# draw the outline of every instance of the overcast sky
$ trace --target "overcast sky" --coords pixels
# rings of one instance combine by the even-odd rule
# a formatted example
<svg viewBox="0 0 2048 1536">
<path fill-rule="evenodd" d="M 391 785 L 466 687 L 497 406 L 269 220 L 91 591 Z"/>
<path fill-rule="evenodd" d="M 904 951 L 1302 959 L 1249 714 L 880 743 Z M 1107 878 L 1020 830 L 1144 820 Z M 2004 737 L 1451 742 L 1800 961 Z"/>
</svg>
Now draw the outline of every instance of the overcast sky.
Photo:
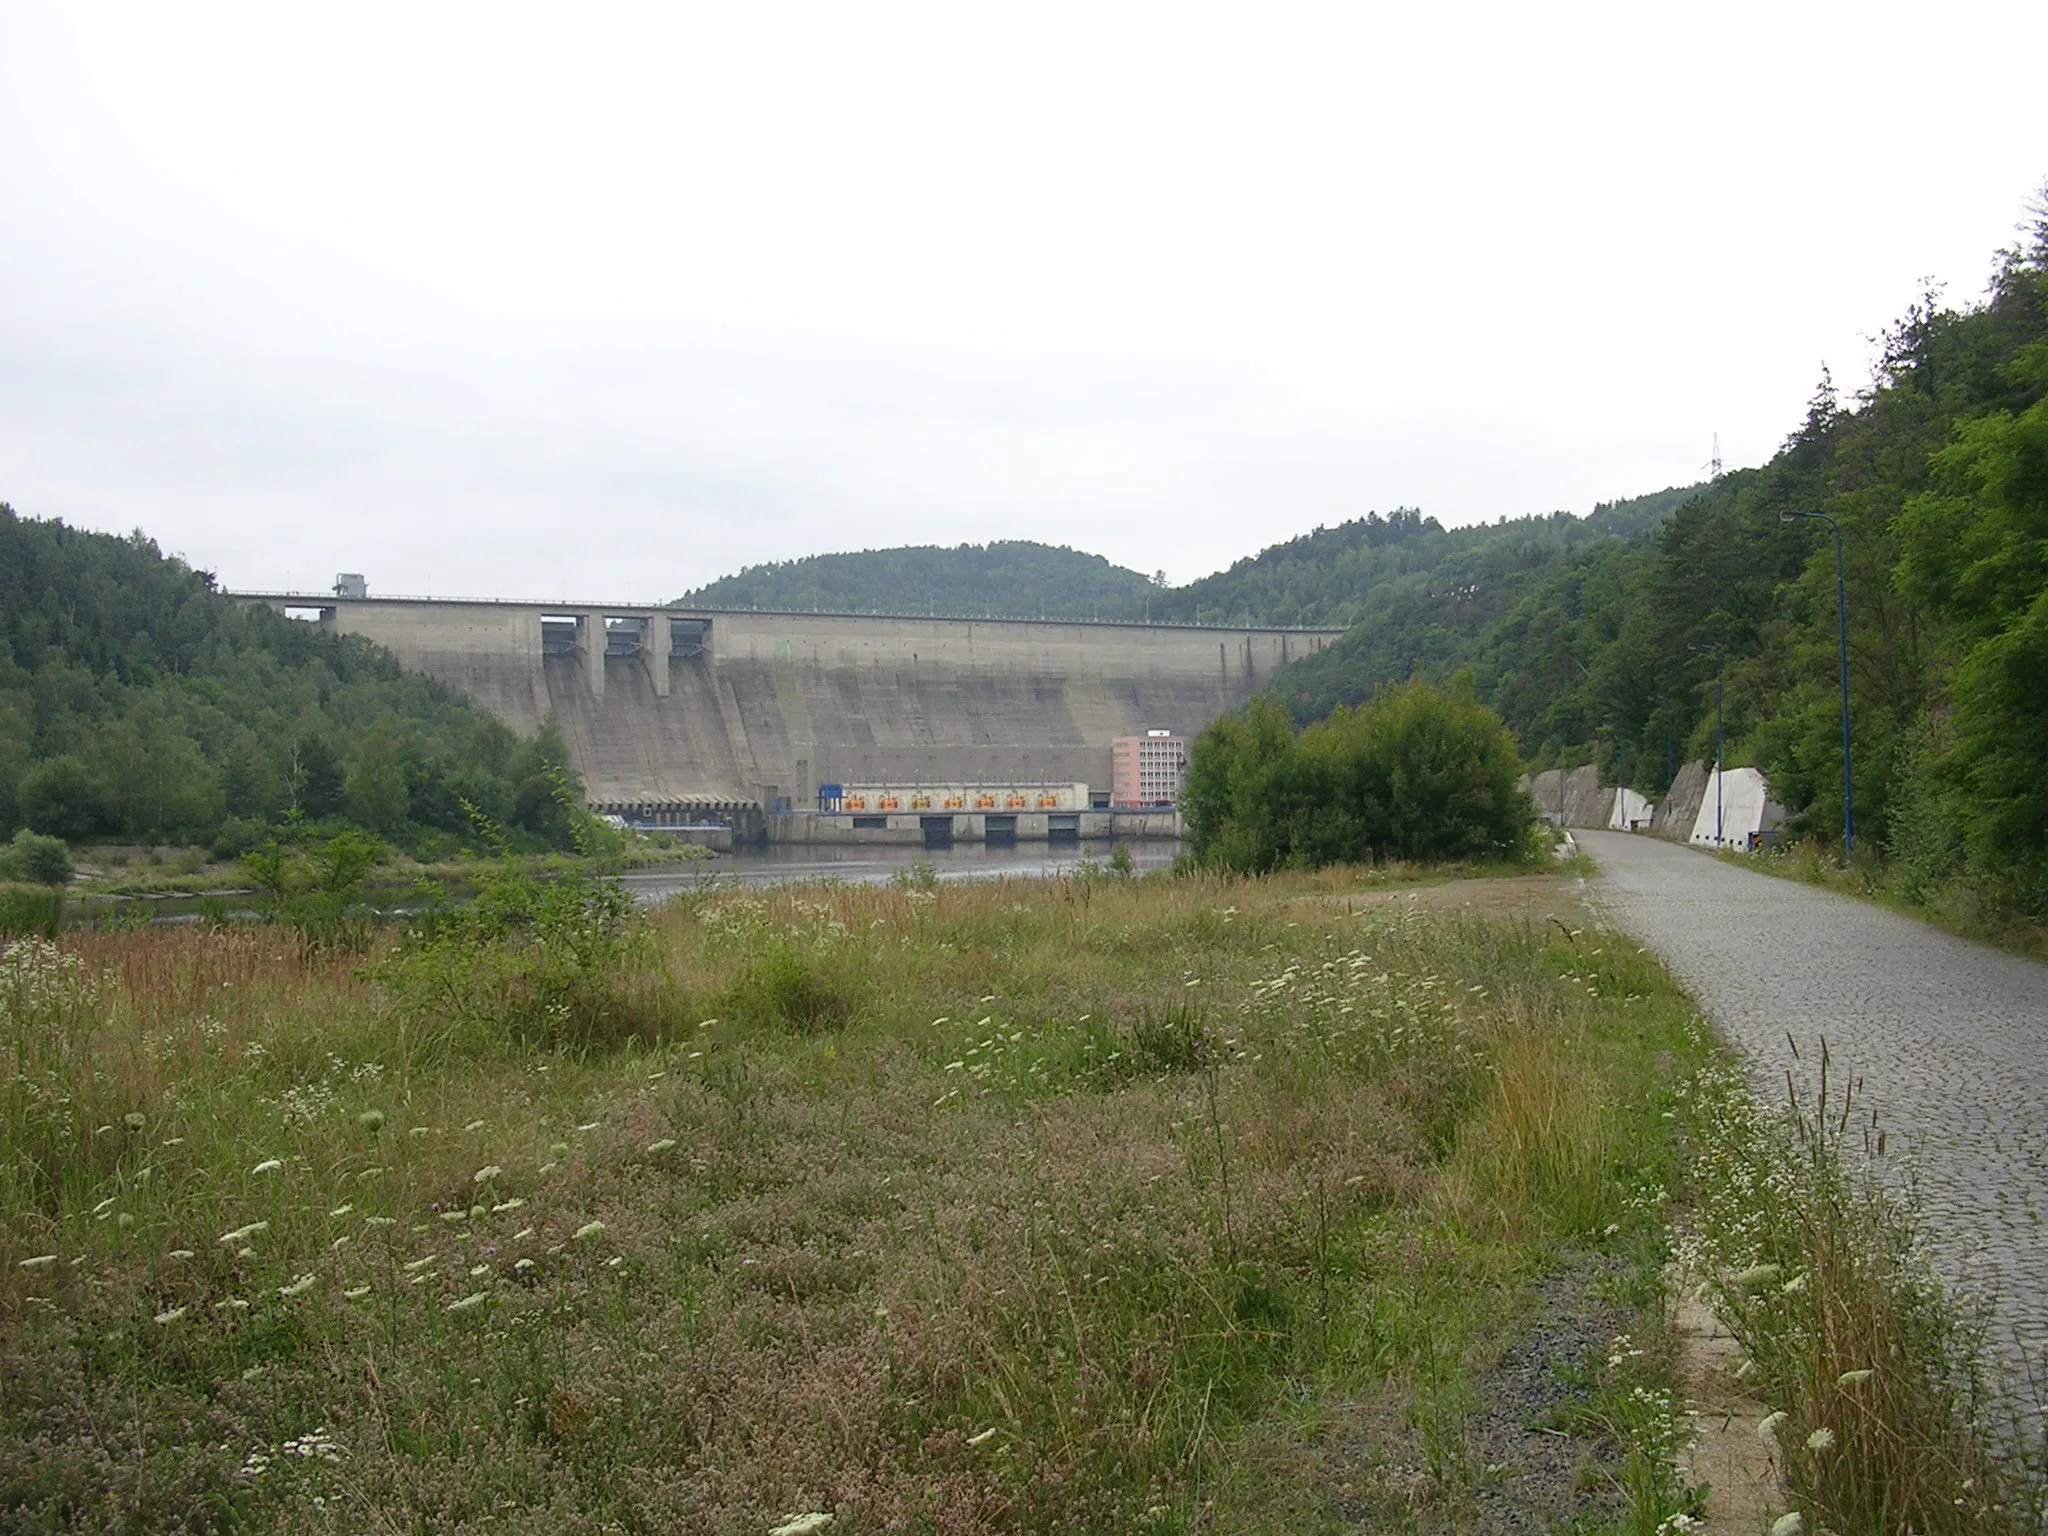
<svg viewBox="0 0 2048 1536">
<path fill-rule="evenodd" d="M 2048 5 L 1292 6 L 489 5 L 42 5 L 0 0 L 0 496 L 21 512 L 119 532 L 138 526 L 237 588 L 316 587 L 358 569 L 382 592 L 662 599 L 745 564 L 827 550 L 1024 537 L 1078 546 L 1181 583 L 1318 524 L 1410 504 L 1453 524 L 1568 508 L 1699 479 L 1717 433 L 1728 465 L 1761 463 L 1797 423 L 1825 363 L 1846 392 L 1868 381 L 1874 337 L 1932 280 L 1972 300 L 2048 174 Z"/>
</svg>

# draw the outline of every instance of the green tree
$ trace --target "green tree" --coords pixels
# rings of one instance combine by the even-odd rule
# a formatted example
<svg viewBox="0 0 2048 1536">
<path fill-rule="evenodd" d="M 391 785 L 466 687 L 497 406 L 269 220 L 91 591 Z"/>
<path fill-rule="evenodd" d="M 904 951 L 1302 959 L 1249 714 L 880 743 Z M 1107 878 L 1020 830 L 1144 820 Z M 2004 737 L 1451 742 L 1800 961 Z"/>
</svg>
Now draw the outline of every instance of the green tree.
<svg viewBox="0 0 2048 1536">
<path fill-rule="evenodd" d="M 17 831 L 7 850 L 6 863 L 16 877 L 37 884 L 61 887 L 70 880 L 73 870 L 68 847 L 62 839 L 40 835 L 25 828 Z"/>
<path fill-rule="evenodd" d="M 22 819 L 29 828 L 74 843 L 118 830 L 105 787 L 85 761 L 68 753 L 39 762 L 24 775 L 18 794 Z"/>
<path fill-rule="evenodd" d="M 359 736 L 352 748 L 346 768 L 344 804 L 351 818 L 376 832 L 391 833 L 402 829 L 408 817 L 409 799 L 406 777 L 397 744 L 386 723 L 382 723 Z"/>
<path fill-rule="evenodd" d="M 314 823 L 367 818 L 390 840 L 417 850 L 467 835 L 466 798 L 505 821 L 513 804 L 517 742 L 504 726 L 366 642 L 235 602 L 214 590 L 212 577 L 166 557 L 144 536 L 117 538 L 23 517 L 0 504 L 0 838 L 25 824 L 78 841 L 110 836 L 214 843 L 228 857 L 262 843 L 280 813 Z M 513 831 L 514 848 L 572 845 L 570 824 L 557 816 L 547 832 Z"/>
<path fill-rule="evenodd" d="M 2043 395 L 2024 411 L 1994 413 L 1959 427 L 1952 444 L 1933 456 L 1935 488 L 1907 503 L 1900 520 L 1899 585 L 1947 618 L 1954 634 L 1950 703 L 1932 765 L 1939 811 L 1975 870 L 2009 887 L 2018 903 L 2036 915 L 2048 909 L 2048 659 L 2048 342 L 2029 347 L 2007 372 L 2008 378 Z"/>
<path fill-rule="evenodd" d="M 1284 710 L 1263 697 L 1211 726 L 1195 742 L 1182 804 L 1194 855 L 1208 866 L 1258 873 L 1281 867 L 1399 859 L 1432 860 L 1515 855 L 1525 851 L 1532 815 L 1527 796 L 1516 788 L 1520 759 L 1502 722 L 1474 698 L 1469 677 L 1459 677 L 1447 691 L 1416 682 L 1389 688 L 1365 705 L 1342 708 L 1296 735 Z"/>
</svg>

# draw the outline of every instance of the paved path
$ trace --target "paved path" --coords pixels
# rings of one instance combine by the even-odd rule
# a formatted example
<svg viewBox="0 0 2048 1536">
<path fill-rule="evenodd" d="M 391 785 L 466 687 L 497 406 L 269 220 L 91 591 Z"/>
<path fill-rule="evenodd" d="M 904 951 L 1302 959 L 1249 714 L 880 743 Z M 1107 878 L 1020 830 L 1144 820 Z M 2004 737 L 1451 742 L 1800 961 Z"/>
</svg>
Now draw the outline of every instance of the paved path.
<svg viewBox="0 0 2048 1536">
<path fill-rule="evenodd" d="M 1925 1232 L 1952 1272 L 1995 1298 L 2001 1354 L 2048 1364 L 2048 967 L 1950 936 L 1929 925 L 1849 897 L 1741 869 L 1658 838 L 1583 831 L 1575 834 L 1601 867 L 1590 896 L 1606 922 L 1647 942 L 1742 1054 L 1760 1095 L 1782 1103 L 1789 1034 L 1799 1042 L 1809 1093 L 1816 1038 L 1826 1036 L 1838 1082 L 1844 1069 L 1863 1079 L 1857 1102 L 1887 1130 L 1887 1162 L 1917 1177 Z"/>
</svg>

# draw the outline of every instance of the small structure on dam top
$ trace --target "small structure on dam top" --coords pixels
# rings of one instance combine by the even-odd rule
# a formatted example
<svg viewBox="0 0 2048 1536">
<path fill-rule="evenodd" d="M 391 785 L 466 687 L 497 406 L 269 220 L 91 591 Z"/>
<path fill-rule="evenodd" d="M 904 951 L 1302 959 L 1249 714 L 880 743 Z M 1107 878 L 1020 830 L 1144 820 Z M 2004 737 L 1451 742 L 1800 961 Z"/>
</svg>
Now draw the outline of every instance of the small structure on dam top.
<svg viewBox="0 0 2048 1536">
<path fill-rule="evenodd" d="M 1112 741 L 1161 729 L 1186 738 L 1266 686 L 1283 666 L 1338 639 L 1342 630 L 687 609 L 633 605 L 356 596 L 352 594 L 235 594 L 338 633 L 357 634 L 390 650 L 402 664 L 459 690 L 524 736 L 556 724 L 593 807 L 628 820 L 675 826 L 754 820 L 771 836 L 795 835 L 795 807 L 810 810 L 821 782 L 889 787 L 1089 785 L 1079 809 L 996 807 L 996 817 L 1092 814 L 1092 797 L 1112 784 Z M 1016 836 L 1033 836 L 1037 824 L 1019 822 Z"/>
</svg>

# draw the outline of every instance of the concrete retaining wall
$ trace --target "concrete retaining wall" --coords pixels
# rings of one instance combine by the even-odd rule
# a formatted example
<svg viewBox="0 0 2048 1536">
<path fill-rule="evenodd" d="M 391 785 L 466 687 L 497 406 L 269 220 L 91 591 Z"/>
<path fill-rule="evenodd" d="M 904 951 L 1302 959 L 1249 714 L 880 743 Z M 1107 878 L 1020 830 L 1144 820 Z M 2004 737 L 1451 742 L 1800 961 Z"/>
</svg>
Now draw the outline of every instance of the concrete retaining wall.
<svg viewBox="0 0 2048 1536">
<path fill-rule="evenodd" d="M 712 797 L 813 804 L 818 782 L 1079 782 L 1108 787 L 1112 738 L 1160 727 L 1191 735 L 1265 686 L 1285 663 L 1322 648 L 1342 631 L 670 610 L 606 605 L 249 596 L 277 608 L 319 608 L 322 626 L 367 638 L 392 651 L 403 664 L 458 688 L 524 735 L 555 718 L 591 800 L 605 802 Z M 605 618 L 645 619 L 652 642 L 648 654 L 605 657 Z M 583 637 L 569 653 L 543 656 L 542 617 L 582 615 Z M 670 655 L 665 642 L 671 616 L 708 623 L 701 655 Z"/>
<path fill-rule="evenodd" d="M 1709 766 L 1702 759 L 1684 763 L 1679 769 L 1664 801 L 1657 806 L 1650 830 L 1655 835 L 1675 842 L 1686 842 L 1694 829 L 1710 776 Z"/>
<path fill-rule="evenodd" d="M 1667 840 L 1715 846 L 1713 774 L 1707 762 L 1695 760 L 1681 766 L 1664 801 L 1652 804 L 1631 790 L 1602 785 L 1595 767 L 1587 764 L 1567 773 L 1564 788 L 1564 826 L 1589 828 L 1640 829 Z M 1755 768 L 1728 769 L 1722 799 L 1725 847 L 1745 847 L 1753 835 L 1771 832 L 1783 823 L 1786 811 L 1768 798 L 1768 785 Z M 1548 770 L 1519 782 L 1530 794 L 1539 815 L 1554 823 L 1558 820 L 1558 770 Z"/>
<path fill-rule="evenodd" d="M 1603 828 L 1609 825 L 1614 803 L 1614 790 L 1601 782 L 1598 767 L 1588 764 L 1568 771 L 1565 776 L 1563 826 Z M 1559 770 L 1546 770 L 1532 777 L 1525 776 L 1520 785 L 1530 794 L 1539 816 L 1554 823 L 1559 820 Z"/>
</svg>

